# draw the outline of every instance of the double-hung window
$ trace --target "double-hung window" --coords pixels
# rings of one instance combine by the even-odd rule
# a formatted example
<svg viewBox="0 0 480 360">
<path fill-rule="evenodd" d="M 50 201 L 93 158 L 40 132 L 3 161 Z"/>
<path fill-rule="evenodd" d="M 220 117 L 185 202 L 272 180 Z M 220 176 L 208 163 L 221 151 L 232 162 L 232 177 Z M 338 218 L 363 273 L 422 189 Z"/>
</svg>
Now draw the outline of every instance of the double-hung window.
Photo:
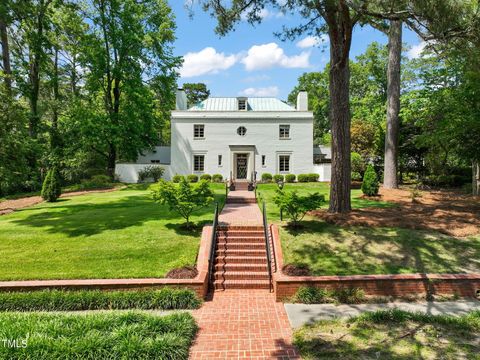
<svg viewBox="0 0 480 360">
<path fill-rule="evenodd" d="M 205 159 L 205 155 L 194 155 L 193 162 L 193 168 L 194 172 L 202 172 L 204 171 Z"/>
<path fill-rule="evenodd" d="M 290 125 L 279 125 L 279 138 L 282 139 L 290 139 Z"/>
<path fill-rule="evenodd" d="M 290 155 L 279 155 L 279 172 L 282 173 L 290 172 Z"/>
<path fill-rule="evenodd" d="M 194 127 L 194 138 L 197 139 L 203 139 L 205 136 L 205 126 L 202 124 L 195 124 Z"/>
</svg>

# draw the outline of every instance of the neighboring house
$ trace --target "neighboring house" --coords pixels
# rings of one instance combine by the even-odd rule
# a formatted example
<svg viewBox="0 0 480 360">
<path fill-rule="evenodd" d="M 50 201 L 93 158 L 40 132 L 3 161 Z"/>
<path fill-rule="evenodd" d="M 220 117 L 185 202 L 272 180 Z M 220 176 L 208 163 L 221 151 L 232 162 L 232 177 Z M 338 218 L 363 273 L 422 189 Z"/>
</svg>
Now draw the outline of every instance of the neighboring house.
<svg viewBox="0 0 480 360">
<path fill-rule="evenodd" d="M 318 173 L 321 181 L 330 181 L 330 148 L 313 146 L 313 114 L 307 110 L 309 96 L 303 91 L 298 94 L 296 108 L 274 98 L 220 97 L 211 97 L 188 109 L 185 92 L 180 89 L 177 93 L 176 110 L 172 112 L 171 125 L 171 147 L 156 147 L 154 151 L 139 157 L 135 164 L 118 163 L 115 171 L 121 182 L 137 182 L 139 170 L 148 165 L 161 163 L 165 168 L 165 178 L 169 179 L 176 174 L 184 175 L 189 174 L 221 174 L 225 179 L 246 180 L 261 179 L 262 173 L 284 174 Z"/>
</svg>

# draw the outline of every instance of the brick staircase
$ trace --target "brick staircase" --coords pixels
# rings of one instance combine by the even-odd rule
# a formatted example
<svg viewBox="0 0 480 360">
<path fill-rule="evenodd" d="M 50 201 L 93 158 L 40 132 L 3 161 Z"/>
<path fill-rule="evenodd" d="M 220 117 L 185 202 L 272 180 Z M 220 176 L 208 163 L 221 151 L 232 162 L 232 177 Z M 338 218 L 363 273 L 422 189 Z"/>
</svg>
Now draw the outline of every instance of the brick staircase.
<svg viewBox="0 0 480 360">
<path fill-rule="evenodd" d="M 224 225 L 217 228 L 217 235 L 216 258 L 214 273 L 214 290 L 239 289 L 270 289 L 270 281 L 268 272 L 266 250 L 263 226 L 229 226 Z"/>
</svg>

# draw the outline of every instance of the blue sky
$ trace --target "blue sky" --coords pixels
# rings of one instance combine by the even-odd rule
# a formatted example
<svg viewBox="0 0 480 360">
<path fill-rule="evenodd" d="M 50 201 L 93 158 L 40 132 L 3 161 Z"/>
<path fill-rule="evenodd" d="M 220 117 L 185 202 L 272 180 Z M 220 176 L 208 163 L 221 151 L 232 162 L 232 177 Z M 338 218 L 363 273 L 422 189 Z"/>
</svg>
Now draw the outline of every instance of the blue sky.
<svg viewBox="0 0 480 360">
<path fill-rule="evenodd" d="M 212 96 L 274 96 L 285 100 L 302 73 L 322 70 L 328 61 L 329 55 L 328 40 L 319 40 L 306 35 L 293 42 L 283 42 L 274 35 L 274 31 L 280 31 L 283 25 L 293 26 L 302 20 L 296 15 L 282 14 L 276 10 L 268 9 L 263 12 L 263 22 L 254 27 L 246 22 L 242 22 L 236 26 L 235 30 L 224 37 L 219 37 L 214 31 L 217 22 L 198 7 L 194 7 L 194 16 L 190 18 L 182 0 L 168 0 L 176 17 L 177 29 L 175 47 L 175 54 L 184 57 L 184 65 L 180 72 L 179 85 L 188 82 L 203 82 L 207 84 Z M 354 33 L 350 57 L 352 58 L 364 52 L 369 43 L 376 41 L 382 43 L 388 42 L 386 36 L 370 27 L 356 27 Z M 418 56 L 423 44 L 413 32 L 405 28 L 402 41 L 412 47 L 409 56 Z"/>
</svg>

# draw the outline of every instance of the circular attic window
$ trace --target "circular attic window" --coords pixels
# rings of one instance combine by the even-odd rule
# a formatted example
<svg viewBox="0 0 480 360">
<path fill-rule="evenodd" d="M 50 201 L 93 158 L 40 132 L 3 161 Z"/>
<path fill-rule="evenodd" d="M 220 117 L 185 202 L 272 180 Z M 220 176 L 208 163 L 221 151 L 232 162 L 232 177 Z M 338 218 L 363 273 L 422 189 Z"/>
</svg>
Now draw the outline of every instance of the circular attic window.
<svg viewBox="0 0 480 360">
<path fill-rule="evenodd" d="M 247 130 L 246 129 L 244 126 L 240 126 L 239 128 L 238 126 L 237 133 L 237 134 L 241 136 L 245 136 Z"/>
</svg>

